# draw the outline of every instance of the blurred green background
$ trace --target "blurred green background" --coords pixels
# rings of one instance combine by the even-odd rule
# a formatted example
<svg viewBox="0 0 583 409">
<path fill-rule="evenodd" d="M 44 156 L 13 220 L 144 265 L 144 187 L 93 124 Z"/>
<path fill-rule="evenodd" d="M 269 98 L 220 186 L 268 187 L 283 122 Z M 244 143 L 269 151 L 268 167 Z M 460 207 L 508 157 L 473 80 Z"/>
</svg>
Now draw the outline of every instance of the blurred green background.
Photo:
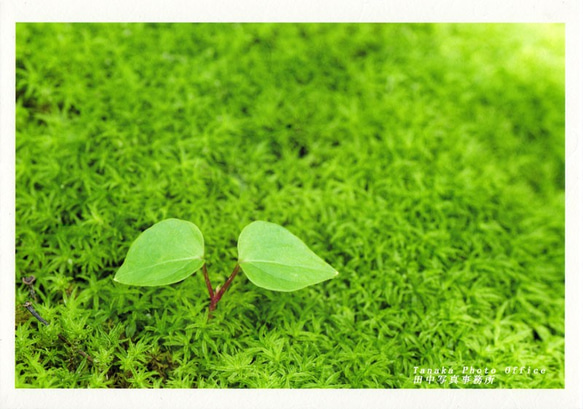
<svg viewBox="0 0 583 409">
<path fill-rule="evenodd" d="M 17 24 L 16 53 L 16 387 L 316 388 L 564 388 L 564 25 L 492 24 L 40 24 Z M 204 234 L 212 284 L 222 284 L 236 262 L 236 239 L 243 226 L 256 219 L 283 224 L 341 273 L 333 280 L 293 293 L 274 293 L 255 287 L 241 274 L 223 298 L 213 320 L 206 322 L 208 299 L 201 273 L 166 288 L 127 287 L 111 281 L 133 240 L 147 227 L 170 216 L 195 222 Z M 414 367 L 437 368 L 444 366 L 460 374 L 463 366 L 498 368 L 492 383 L 415 382 Z M 51 325 L 39 325 L 22 306 L 32 298 L 20 278 L 33 274 L 38 300 L 32 305 Z M 505 366 L 546 368 L 545 376 L 504 375 Z M 89 362 L 75 350 L 85 350 L 95 361 Z M 73 345 L 65 345 L 57 336 L 62 333 Z"/>
</svg>

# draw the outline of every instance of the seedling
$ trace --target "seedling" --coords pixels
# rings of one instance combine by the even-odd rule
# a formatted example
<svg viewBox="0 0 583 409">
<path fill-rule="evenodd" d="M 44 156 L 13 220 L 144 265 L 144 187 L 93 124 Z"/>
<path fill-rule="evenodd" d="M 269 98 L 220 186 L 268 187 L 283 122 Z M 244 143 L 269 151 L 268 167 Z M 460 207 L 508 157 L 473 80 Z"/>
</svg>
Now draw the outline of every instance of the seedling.
<svg viewBox="0 0 583 409">
<path fill-rule="evenodd" d="M 209 278 L 204 257 L 204 238 L 199 228 L 191 222 L 175 219 L 168 219 L 155 224 L 143 232 L 131 246 L 124 262 L 113 279 L 123 284 L 145 286 L 159 286 L 171 284 L 183 280 L 202 268 L 203 274 L 210 298 L 209 317 L 241 268 L 251 282 L 259 287 L 274 291 L 291 292 L 333 278 L 339 273 L 307 247 L 306 244 L 282 226 L 264 221 L 256 221 L 246 226 L 242 231 L 238 240 L 238 260 L 232 273 L 223 286 L 214 291 Z"/>
</svg>

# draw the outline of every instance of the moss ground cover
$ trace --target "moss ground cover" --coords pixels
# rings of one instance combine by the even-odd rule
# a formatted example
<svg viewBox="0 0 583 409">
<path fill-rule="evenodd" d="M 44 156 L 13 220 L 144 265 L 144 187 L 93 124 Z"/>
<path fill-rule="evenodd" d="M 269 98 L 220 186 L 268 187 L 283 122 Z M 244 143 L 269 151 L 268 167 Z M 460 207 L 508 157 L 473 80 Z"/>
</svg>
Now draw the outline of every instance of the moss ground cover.
<svg viewBox="0 0 583 409">
<path fill-rule="evenodd" d="M 17 25 L 16 153 L 16 386 L 48 388 L 218 388 L 563 388 L 564 384 L 564 31 L 563 25 L 246 24 L 21 24 Z M 211 282 L 223 283 L 232 269 L 238 233 L 252 220 L 267 220 L 285 226 L 341 273 L 330 281 L 292 293 L 275 293 L 253 286 L 243 275 L 236 278 L 211 321 L 207 321 L 208 296 L 200 271 L 180 283 L 156 288 L 127 287 L 112 281 L 133 240 L 146 228 L 170 216 L 194 222 L 203 230 Z M 452 368 L 460 375 L 463 366 L 498 369 L 493 383 L 415 383 L 415 368 Z M 36 275 L 34 309 L 51 324 L 43 326 L 22 306 L 32 299 L 21 278 Z M 504 374 L 506 366 L 546 368 L 545 375 Z M 86 351 L 94 360 L 90 363 L 77 349 Z"/>
</svg>

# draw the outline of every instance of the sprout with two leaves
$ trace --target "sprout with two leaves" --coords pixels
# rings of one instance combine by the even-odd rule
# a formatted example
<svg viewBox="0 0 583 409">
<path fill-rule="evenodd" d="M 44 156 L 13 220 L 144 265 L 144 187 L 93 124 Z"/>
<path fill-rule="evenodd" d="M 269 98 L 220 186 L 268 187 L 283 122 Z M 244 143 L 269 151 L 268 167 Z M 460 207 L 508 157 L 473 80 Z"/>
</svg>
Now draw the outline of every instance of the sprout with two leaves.
<svg viewBox="0 0 583 409">
<path fill-rule="evenodd" d="M 201 268 L 210 297 L 209 317 L 239 271 L 243 271 L 252 283 L 264 289 L 286 292 L 293 291 L 333 278 L 339 273 L 319 257 L 298 238 L 282 226 L 264 221 L 256 221 L 246 226 L 241 232 L 238 242 L 238 261 L 232 273 L 223 286 L 214 291 L 209 278 L 204 257 L 204 238 L 199 228 L 191 222 L 175 219 L 167 219 L 156 224 L 144 231 L 131 246 L 124 262 L 113 279 L 123 284 L 143 286 L 160 286 L 175 283 L 185 279 Z"/>
</svg>

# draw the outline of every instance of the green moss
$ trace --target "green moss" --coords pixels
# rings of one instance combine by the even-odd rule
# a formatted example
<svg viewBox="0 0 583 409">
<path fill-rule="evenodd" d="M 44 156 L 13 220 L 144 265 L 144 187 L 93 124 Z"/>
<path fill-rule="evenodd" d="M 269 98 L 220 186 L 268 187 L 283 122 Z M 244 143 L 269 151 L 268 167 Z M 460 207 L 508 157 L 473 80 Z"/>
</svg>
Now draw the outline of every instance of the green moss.
<svg viewBox="0 0 583 409">
<path fill-rule="evenodd" d="M 389 388 L 446 387 L 564 388 L 564 25 L 238 24 L 17 24 L 16 207 L 16 386 L 47 388 L 95 387 L 250 388 Z M 266 292 L 238 276 L 210 322 L 206 318 L 208 297 L 201 273 L 166 288 L 130 288 L 111 281 L 133 240 L 146 228 L 168 216 L 193 221 L 204 232 L 210 275 L 214 284 L 223 283 L 235 263 L 237 234 L 252 220 L 267 220 L 286 226 L 341 273 L 336 279 L 290 294 Z M 492 385 L 414 384 L 414 367 L 471 367 L 497 367 L 499 375 Z M 20 278 L 36 275 L 37 310 L 52 325 L 40 326 L 21 305 L 30 297 Z M 548 374 L 536 377 L 503 374 L 505 366 L 545 367 Z M 95 359 L 92 364 L 75 351 L 84 350 Z M 73 344 L 69 347 L 57 337 L 61 332 Z"/>
</svg>

